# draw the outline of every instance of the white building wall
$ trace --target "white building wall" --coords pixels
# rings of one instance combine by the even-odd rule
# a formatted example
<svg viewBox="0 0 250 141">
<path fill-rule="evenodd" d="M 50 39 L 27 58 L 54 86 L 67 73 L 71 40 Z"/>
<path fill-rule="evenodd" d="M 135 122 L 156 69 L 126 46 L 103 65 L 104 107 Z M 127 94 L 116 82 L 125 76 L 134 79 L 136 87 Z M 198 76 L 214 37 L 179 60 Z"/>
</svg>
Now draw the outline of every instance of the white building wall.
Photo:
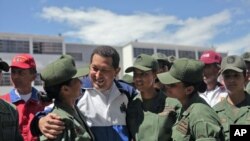
<svg viewBox="0 0 250 141">
<path fill-rule="evenodd" d="M 121 68 L 122 73 L 121 71 L 122 77 L 125 73 L 126 68 L 127 68 L 133 65 L 134 58 L 133 55 L 133 48 L 131 44 L 129 44 L 125 46 L 122 48 L 122 56 L 121 56 L 123 59 L 124 60 L 122 64 L 121 63 L 122 69 Z"/>
</svg>

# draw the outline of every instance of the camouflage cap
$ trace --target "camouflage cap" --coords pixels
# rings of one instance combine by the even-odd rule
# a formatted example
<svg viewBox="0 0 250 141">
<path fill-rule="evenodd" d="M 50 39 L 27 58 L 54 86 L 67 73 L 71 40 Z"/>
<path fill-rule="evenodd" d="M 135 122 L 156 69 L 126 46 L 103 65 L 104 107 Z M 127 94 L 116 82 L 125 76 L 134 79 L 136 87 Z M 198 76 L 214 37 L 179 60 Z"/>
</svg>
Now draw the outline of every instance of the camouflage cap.
<svg viewBox="0 0 250 141">
<path fill-rule="evenodd" d="M 159 67 L 157 60 L 152 57 L 152 56 L 145 54 L 139 54 L 141 55 L 137 56 L 136 60 L 134 62 L 133 66 L 129 67 L 125 70 L 126 73 L 133 72 L 135 68 L 143 71 L 157 70 Z"/>
<path fill-rule="evenodd" d="M 81 69 L 76 69 L 74 60 L 73 59 L 70 55 L 62 55 L 61 57 L 53 62 L 46 66 L 46 68 L 42 70 L 41 75 L 40 75 L 42 80 L 43 80 L 46 87 L 51 86 L 53 86 L 61 83 L 71 79 L 71 78 L 75 78 L 83 76 L 88 74 L 89 71 L 88 70 L 83 68 Z"/>
<path fill-rule="evenodd" d="M 159 52 L 157 53 L 152 55 L 152 56 L 154 59 L 168 62 L 168 57 L 164 54 Z"/>
<path fill-rule="evenodd" d="M 246 52 L 242 54 L 242 57 L 244 61 L 250 62 L 250 52 Z"/>
<path fill-rule="evenodd" d="M 204 65 L 202 62 L 196 60 L 184 58 L 180 58 L 182 59 L 176 59 L 178 60 L 174 61 L 173 65 L 169 71 L 167 72 L 158 74 L 157 76 L 161 83 L 166 84 L 172 84 L 180 82 L 185 82 L 193 84 L 204 81 L 203 80 L 203 77 L 202 77 Z"/>
<path fill-rule="evenodd" d="M 242 57 L 236 55 L 232 55 L 230 56 L 224 57 L 221 64 L 221 68 L 220 73 L 222 73 L 227 70 L 233 70 L 239 72 L 244 72 L 242 71 L 246 69 L 246 67 L 245 63 Z"/>
</svg>

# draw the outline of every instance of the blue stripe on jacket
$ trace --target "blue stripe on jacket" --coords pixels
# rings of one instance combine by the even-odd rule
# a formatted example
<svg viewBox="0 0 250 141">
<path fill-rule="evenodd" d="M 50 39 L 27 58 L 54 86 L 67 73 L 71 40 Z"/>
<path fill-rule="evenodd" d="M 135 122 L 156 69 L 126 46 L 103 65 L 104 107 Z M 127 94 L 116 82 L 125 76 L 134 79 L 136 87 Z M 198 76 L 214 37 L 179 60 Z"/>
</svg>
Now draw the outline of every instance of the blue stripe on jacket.
<svg viewBox="0 0 250 141">
<path fill-rule="evenodd" d="M 127 141 L 129 140 L 129 136 L 128 131 L 126 126 L 122 125 L 114 125 L 112 126 L 95 127 L 92 127 L 90 128 L 94 135 L 96 140 L 97 141 Z"/>
</svg>

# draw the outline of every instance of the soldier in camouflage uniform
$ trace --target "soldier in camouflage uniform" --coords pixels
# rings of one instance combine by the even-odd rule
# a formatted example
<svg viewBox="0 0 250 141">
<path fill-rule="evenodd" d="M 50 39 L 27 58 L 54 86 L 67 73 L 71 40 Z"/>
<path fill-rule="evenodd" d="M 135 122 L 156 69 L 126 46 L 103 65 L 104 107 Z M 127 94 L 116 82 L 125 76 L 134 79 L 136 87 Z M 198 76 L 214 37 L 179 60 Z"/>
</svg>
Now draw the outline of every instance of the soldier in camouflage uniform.
<svg viewBox="0 0 250 141">
<path fill-rule="evenodd" d="M 223 128 L 225 135 L 225 139 L 228 141 L 230 140 L 229 129 L 230 125 L 233 124 L 250 124 L 250 96 L 244 89 L 245 84 L 247 81 L 246 66 L 244 61 L 243 58 L 235 55 L 231 55 L 233 56 L 224 57 L 222 61 L 220 73 L 221 73 L 224 80 L 225 86 L 228 93 L 228 97 L 213 107 L 217 113 L 223 126 Z"/>
<path fill-rule="evenodd" d="M 172 127 L 176 121 L 181 105 L 176 99 L 170 98 L 165 95 L 164 92 L 159 89 L 154 88 L 154 80 L 156 79 L 156 75 L 158 67 L 157 61 L 151 56 L 144 54 L 140 54 L 136 59 L 133 66 L 126 69 L 126 72 L 133 72 L 134 80 L 135 87 L 138 89 L 139 93 L 129 104 L 127 110 L 127 122 L 130 133 L 133 139 L 139 141 L 167 141 L 171 140 L 171 131 Z"/>
<path fill-rule="evenodd" d="M 206 85 L 203 81 L 202 75 L 203 71 L 204 64 L 200 61 L 184 58 L 180 59 L 177 59 L 173 64 L 169 72 L 158 74 L 157 76 L 161 83 L 166 84 L 167 90 L 168 95 L 176 98 L 181 102 L 182 106 L 182 111 L 176 123 L 172 129 L 172 139 L 175 141 L 184 141 L 203 140 L 201 141 L 210 140 L 223 141 L 224 137 L 221 124 L 220 125 L 219 119 L 217 115 L 213 109 L 198 95 L 198 92 L 204 92 L 206 89 Z"/>
<path fill-rule="evenodd" d="M 0 100 L 0 141 L 23 141 L 23 139 L 19 131 L 18 124 L 18 113 L 14 106 L 8 103 L 1 99 Z M 2 74 L 2 70 L 6 72 L 10 71 L 9 70 L 9 65 L 0 58 L 0 82 L 1 80 Z"/>
<path fill-rule="evenodd" d="M 44 82 L 44 88 L 49 98 L 54 98 L 54 106 L 52 112 L 56 114 L 61 117 L 62 121 L 64 122 L 65 128 L 61 134 L 57 136 L 55 140 L 74 141 L 93 141 L 94 137 L 92 133 L 87 125 L 85 121 L 85 117 L 81 113 L 77 107 L 76 108 L 75 102 L 80 95 L 81 91 L 81 83 L 78 77 L 84 76 L 84 75 L 88 74 L 88 71 L 84 72 L 84 69 L 75 69 L 75 63 L 72 57 L 68 55 L 62 55 L 61 57 L 47 66 L 41 73 L 41 78 Z M 48 140 L 44 135 L 40 136 L 40 140 Z"/>
</svg>

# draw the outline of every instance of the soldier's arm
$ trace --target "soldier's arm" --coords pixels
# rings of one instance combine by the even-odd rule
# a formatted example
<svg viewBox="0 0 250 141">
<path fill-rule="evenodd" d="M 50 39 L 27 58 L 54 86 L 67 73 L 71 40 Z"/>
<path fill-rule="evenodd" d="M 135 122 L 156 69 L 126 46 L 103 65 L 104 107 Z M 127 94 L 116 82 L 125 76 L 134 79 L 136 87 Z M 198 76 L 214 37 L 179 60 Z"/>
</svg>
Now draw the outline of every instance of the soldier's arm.
<svg viewBox="0 0 250 141">
<path fill-rule="evenodd" d="M 58 115 L 51 113 L 47 114 L 47 115 L 44 113 L 38 113 L 33 119 L 31 123 L 31 124 L 30 128 L 33 135 L 38 136 L 42 134 L 48 138 L 49 139 L 53 139 L 57 138 L 58 135 L 61 134 L 65 127 L 64 128 L 64 123 L 63 123 Z"/>
</svg>

